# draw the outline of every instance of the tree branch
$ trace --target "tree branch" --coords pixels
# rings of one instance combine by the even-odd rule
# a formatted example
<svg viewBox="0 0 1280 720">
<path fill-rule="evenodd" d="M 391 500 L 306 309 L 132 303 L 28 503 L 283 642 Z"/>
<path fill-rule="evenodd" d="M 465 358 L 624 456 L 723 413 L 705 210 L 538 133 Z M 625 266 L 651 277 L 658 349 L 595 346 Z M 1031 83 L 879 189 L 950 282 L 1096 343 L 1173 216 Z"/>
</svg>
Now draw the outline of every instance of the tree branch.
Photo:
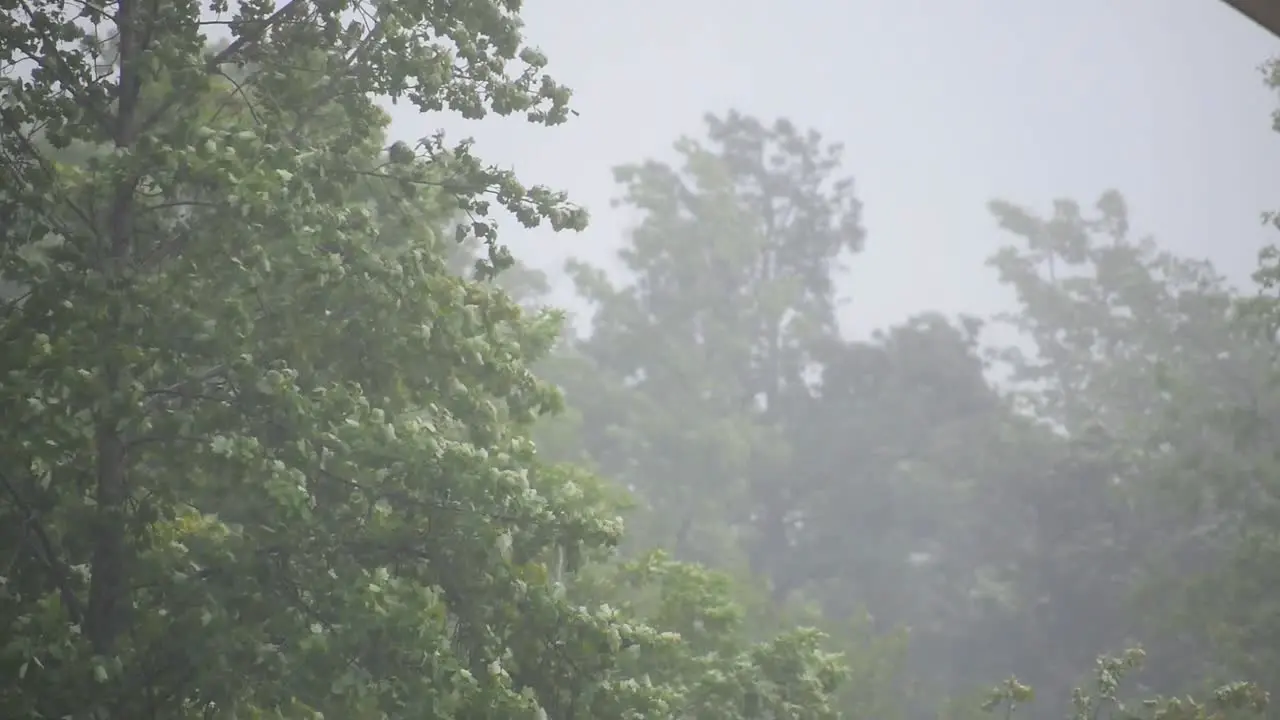
<svg viewBox="0 0 1280 720">
<path fill-rule="evenodd" d="M 304 0 L 291 0 L 261 23 L 260 27 L 256 33 L 247 33 L 238 37 L 225 48 L 207 61 L 205 71 L 211 75 L 219 73 L 220 66 L 229 62 L 241 52 L 261 41 L 270 30 L 279 25 L 282 20 L 298 12 Z M 145 132 L 182 100 L 186 100 L 186 94 L 175 92 L 168 95 L 138 126 L 139 132 Z"/>
<path fill-rule="evenodd" d="M 30 506 L 24 502 L 18 490 L 4 473 L 0 472 L 0 483 L 24 517 L 26 525 L 34 535 L 40 547 L 42 558 L 50 573 L 59 591 L 61 600 L 73 623 L 80 625 L 84 618 L 83 606 L 70 585 L 70 573 L 66 566 L 59 558 L 52 542 Z"/>
</svg>

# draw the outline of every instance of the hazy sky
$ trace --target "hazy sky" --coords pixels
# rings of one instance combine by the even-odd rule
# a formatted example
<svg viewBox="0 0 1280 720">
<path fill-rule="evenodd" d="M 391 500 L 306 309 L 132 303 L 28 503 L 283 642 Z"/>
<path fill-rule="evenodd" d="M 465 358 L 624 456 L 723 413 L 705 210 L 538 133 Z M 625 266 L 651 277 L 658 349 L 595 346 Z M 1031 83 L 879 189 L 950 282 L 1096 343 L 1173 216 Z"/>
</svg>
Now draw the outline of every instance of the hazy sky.
<svg viewBox="0 0 1280 720">
<path fill-rule="evenodd" d="M 482 158 L 517 170 L 525 181 L 563 188 L 592 211 L 592 227 L 580 236 L 510 230 L 504 236 L 519 258 L 543 268 L 557 270 L 569 255 L 609 264 L 629 220 L 608 206 L 615 193 L 610 167 L 650 157 L 667 158 L 678 135 L 701 132 L 701 114 L 735 108 L 769 121 L 781 115 L 845 144 L 847 171 L 857 179 L 869 239 L 844 288 L 846 325 L 857 335 L 925 309 L 987 313 L 1009 301 L 982 260 L 1003 241 L 985 207 L 993 196 L 1047 209 L 1054 197 L 1070 196 L 1090 205 L 1102 190 L 1114 186 L 1128 197 L 1135 227 L 1181 253 L 1211 258 L 1230 276 L 1244 280 L 1258 248 L 1274 236 L 1258 222 L 1261 210 L 1280 209 L 1280 137 L 1269 130 L 1275 98 L 1263 87 L 1258 67 L 1280 43 L 1217 0 L 966 0 L 791 0 L 528 0 L 528 38 L 551 57 L 551 73 L 574 89 L 578 117 L 558 129 L 537 128 L 512 120 L 444 124 L 453 136 L 474 135 Z M 396 111 L 395 135 L 415 138 L 435 131 L 438 120 Z"/>
</svg>

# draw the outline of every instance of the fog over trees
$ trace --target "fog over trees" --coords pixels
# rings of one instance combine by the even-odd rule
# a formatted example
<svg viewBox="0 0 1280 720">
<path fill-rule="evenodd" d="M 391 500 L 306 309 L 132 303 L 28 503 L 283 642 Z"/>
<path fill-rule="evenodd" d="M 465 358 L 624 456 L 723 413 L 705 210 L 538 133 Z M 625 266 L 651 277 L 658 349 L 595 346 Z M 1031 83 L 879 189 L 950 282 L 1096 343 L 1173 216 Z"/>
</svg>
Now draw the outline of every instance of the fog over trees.
<svg viewBox="0 0 1280 720">
<path fill-rule="evenodd" d="M 983 716 L 1198 719 L 1267 716 L 1267 692 L 1280 689 L 1280 373 L 1280 250 L 1261 248 L 1253 280 L 1235 287 L 1208 261 L 1175 253 L 1138 229 L 1156 208 L 1130 207 L 1122 187 L 1081 198 L 991 199 L 990 230 L 1004 240 L 982 269 L 1016 300 L 1003 314 L 920 313 L 856 340 L 840 329 L 845 275 L 879 239 L 867 227 L 856 162 L 804 119 L 713 108 L 659 159 L 643 157 L 613 169 L 613 194 L 630 221 L 608 269 L 581 257 L 552 274 L 526 264 L 506 243 L 523 229 L 584 230 L 589 209 L 431 123 L 494 116 L 572 129 L 573 93 L 545 72 L 549 58 L 524 37 L 517 1 L 93 3 L 6 3 L 0 26 L 0 719 L 583 720 L 969 720 Z M 421 112 L 424 138 L 392 139 L 387 99 Z M 1264 80 L 1280 89 L 1280 64 Z"/>
</svg>

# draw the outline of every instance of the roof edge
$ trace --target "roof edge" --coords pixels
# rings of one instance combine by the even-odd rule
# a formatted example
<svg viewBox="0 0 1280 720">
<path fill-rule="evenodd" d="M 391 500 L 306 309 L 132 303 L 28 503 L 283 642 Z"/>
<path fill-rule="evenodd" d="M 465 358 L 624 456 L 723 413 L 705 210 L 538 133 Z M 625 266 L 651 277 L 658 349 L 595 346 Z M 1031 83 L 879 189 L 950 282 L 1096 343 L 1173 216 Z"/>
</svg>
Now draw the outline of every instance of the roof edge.
<svg viewBox="0 0 1280 720">
<path fill-rule="evenodd" d="M 1222 0 L 1227 4 L 1275 36 L 1280 37 L 1280 0 Z"/>
</svg>

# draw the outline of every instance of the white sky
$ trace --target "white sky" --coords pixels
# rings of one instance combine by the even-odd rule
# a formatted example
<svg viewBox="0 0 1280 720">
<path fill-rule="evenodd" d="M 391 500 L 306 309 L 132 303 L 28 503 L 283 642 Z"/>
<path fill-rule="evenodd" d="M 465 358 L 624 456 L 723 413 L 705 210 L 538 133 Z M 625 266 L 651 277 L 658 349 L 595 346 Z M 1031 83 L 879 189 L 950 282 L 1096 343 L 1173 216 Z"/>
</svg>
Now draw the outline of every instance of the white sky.
<svg viewBox="0 0 1280 720">
<path fill-rule="evenodd" d="M 551 57 L 551 73 L 574 88 L 578 117 L 553 130 L 512 120 L 444 123 L 452 137 L 474 136 L 483 159 L 516 169 L 524 181 L 563 188 L 593 212 L 592 227 L 580 236 L 508 229 L 504 237 L 519 259 L 555 271 L 569 255 L 609 264 L 628 222 L 608 204 L 617 192 L 609 173 L 613 165 L 670 155 L 670 145 L 680 134 L 701 133 L 701 114 L 735 108 L 769 120 L 781 115 L 846 145 L 847 171 L 856 178 L 868 228 L 867 249 L 855 262 L 843 294 L 851 298 L 842 318 L 857 336 L 925 309 L 989 313 L 1009 301 L 982 260 L 1003 241 L 985 206 L 995 196 L 1046 209 L 1054 197 L 1071 196 L 1088 206 L 1108 186 L 1121 190 L 1129 200 L 1135 227 L 1181 253 L 1211 258 L 1233 278 L 1245 279 L 1258 248 L 1275 236 L 1258 221 L 1261 211 L 1280 207 L 1280 137 L 1269 130 L 1275 100 L 1263 86 L 1257 67 L 1280 48 L 1280 43 L 1217 0 L 830 0 L 607 0 L 530 0 L 527 5 L 528 38 Z M 436 121 L 402 108 L 395 112 L 394 134 L 409 139 L 433 133 Z"/>
</svg>

